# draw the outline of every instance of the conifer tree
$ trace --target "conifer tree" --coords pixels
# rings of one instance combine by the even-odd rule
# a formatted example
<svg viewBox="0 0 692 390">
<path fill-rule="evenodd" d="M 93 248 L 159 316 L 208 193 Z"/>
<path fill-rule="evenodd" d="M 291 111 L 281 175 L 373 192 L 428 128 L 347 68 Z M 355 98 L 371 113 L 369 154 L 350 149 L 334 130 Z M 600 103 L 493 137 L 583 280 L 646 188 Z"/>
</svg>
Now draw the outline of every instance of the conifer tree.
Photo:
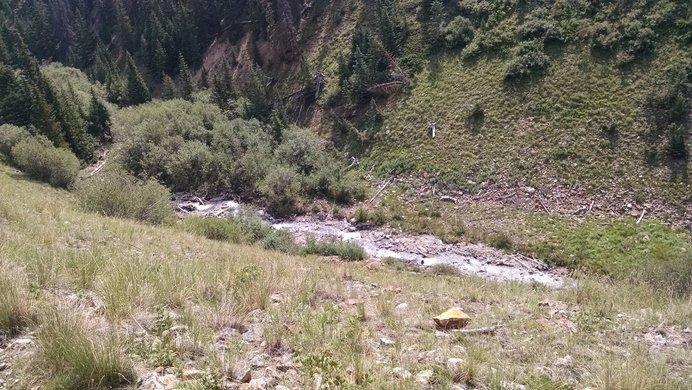
<svg viewBox="0 0 692 390">
<path fill-rule="evenodd" d="M 192 101 L 193 85 L 192 76 L 181 52 L 179 54 L 179 66 L 180 88 L 180 94 L 183 99 L 190 101 Z"/>
<path fill-rule="evenodd" d="M 237 98 L 237 92 L 235 88 L 232 73 L 226 62 L 224 62 L 222 68 L 220 77 L 214 76 L 212 91 L 212 101 L 215 103 L 225 111 L 228 111 L 232 100 Z"/>
<path fill-rule="evenodd" d="M 161 92 L 163 98 L 167 100 L 170 99 L 174 99 L 178 97 L 178 91 L 174 81 L 171 77 L 164 73 L 162 84 L 162 88 Z"/>
<path fill-rule="evenodd" d="M 129 104 L 140 104 L 151 100 L 151 95 L 149 90 L 132 57 L 128 52 L 127 55 L 128 72 L 127 79 L 127 99 Z"/>
<path fill-rule="evenodd" d="M 100 139 L 103 141 L 110 141 L 111 137 L 111 126 L 110 115 L 106 107 L 98 98 L 93 88 L 91 91 L 91 98 L 89 110 L 87 117 L 87 127 L 88 131 L 92 136 Z"/>
</svg>

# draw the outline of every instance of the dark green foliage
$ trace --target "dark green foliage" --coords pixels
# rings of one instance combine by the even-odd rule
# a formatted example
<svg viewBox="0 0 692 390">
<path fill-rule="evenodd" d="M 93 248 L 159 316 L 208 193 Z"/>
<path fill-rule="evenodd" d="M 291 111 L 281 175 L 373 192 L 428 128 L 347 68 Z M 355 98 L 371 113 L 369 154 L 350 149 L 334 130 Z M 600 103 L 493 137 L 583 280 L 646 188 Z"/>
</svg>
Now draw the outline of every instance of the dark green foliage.
<svg viewBox="0 0 692 390">
<path fill-rule="evenodd" d="M 170 203 L 170 193 L 165 187 L 153 180 L 145 181 L 138 180 L 130 175 L 120 172 L 108 171 L 90 178 L 80 183 L 76 191 L 81 206 L 87 211 L 94 212 L 114 217 L 129 218 L 149 223 L 156 224 L 171 221 L 174 217 L 173 209 Z"/>
<path fill-rule="evenodd" d="M 16 143 L 11 151 L 12 161 L 28 176 L 34 179 L 47 182 L 53 186 L 66 188 L 71 187 L 76 179 L 79 169 L 79 161 L 74 154 L 68 150 L 54 147 L 48 139 L 42 136 L 35 136 L 37 137 L 25 138 Z"/>
<path fill-rule="evenodd" d="M 147 86 L 134 61 L 131 55 L 128 52 L 127 57 L 127 100 L 129 104 L 140 104 L 151 100 L 151 95 Z"/>
<path fill-rule="evenodd" d="M 179 65 L 180 89 L 180 96 L 184 99 L 190 101 L 192 100 L 192 94 L 194 90 L 192 75 L 181 52 L 179 55 Z"/>
<path fill-rule="evenodd" d="M 243 92 L 247 100 L 246 105 L 247 117 L 256 118 L 260 120 L 267 120 L 272 110 L 272 103 L 270 95 L 270 87 L 272 79 L 266 75 L 260 67 L 254 66 L 252 71 L 244 85 Z"/>
<path fill-rule="evenodd" d="M 89 132 L 93 137 L 106 141 L 111 140 L 111 122 L 110 115 L 106 107 L 96 95 L 95 91 L 92 89 L 91 94 L 91 98 L 89 110 L 87 117 L 87 128 Z"/>
<path fill-rule="evenodd" d="M 526 42 L 522 42 L 517 50 L 514 58 L 507 67 L 504 77 L 506 81 L 517 81 L 534 74 L 544 71 L 548 66 L 549 62 L 549 58 L 543 51 L 543 44 L 539 39 Z"/>
<path fill-rule="evenodd" d="M 564 38 L 557 21 L 552 16 L 546 8 L 538 8 L 531 13 L 517 29 L 517 32 L 521 40 L 543 39 L 549 41 L 553 40 L 558 41 L 562 41 Z"/>
<path fill-rule="evenodd" d="M 359 27 L 356 31 L 352 38 L 351 53 L 350 57 L 346 63 L 339 63 L 340 86 L 342 84 L 342 92 L 349 94 L 355 101 L 361 101 L 369 96 L 368 88 L 373 85 L 378 83 L 382 83 L 388 80 L 387 65 L 384 60 L 385 55 L 382 51 L 381 45 L 379 45 L 374 36 L 369 30 L 363 27 Z"/>
<path fill-rule="evenodd" d="M 310 255 L 315 254 L 323 256 L 337 256 L 346 261 L 355 261 L 364 260 L 367 256 L 365 250 L 357 244 L 350 242 L 341 241 L 336 238 L 332 237 L 321 240 L 309 239 L 306 243 L 301 252 L 306 255 Z"/>
<path fill-rule="evenodd" d="M 445 44 L 450 48 L 462 48 L 468 44 L 474 37 L 474 31 L 472 23 L 466 18 L 462 16 L 458 16 L 452 20 L 443 30 Z"/>
<path fill-rule="evenodd" d="M 31 135 L 25 128 L 12 125 L 8 124 L 3 124 L 5 125 L 0 125 L 0 154 L 4 155 L 7 159 L 11 157 L 11 150 L 17 143 L 23 139 L 30 137 Z"/>
<path fill-rule="evenodd" d="M 378 24 L 381 40 L 386 50 L 393 54 L 398 54 L 402 51 L 409 33 L 406 18 L 401 9 L 398 0 L 378 0 L 376 5 L 378 20 Z"/>
<path fill-rule="evenodd" d="M 213 102 L 227 112 L 232 110 L 233 101 L 238 98 L 238 96 L 231 71 L 227 63 L 225 61 L 222 67 L 221 76 L 215 74 L 212 89 L 212 96 Z"/>
<path fill-rule="evenodd" d="M 301 198 L 302 192 L 298 173 L 287 167 L 279 165 L 270 170 L 262 181 L 259 186 L 259 190 L 265 199 L 269 210 L 275 215 L 279 217 L 285 217 L 290 215 L 295 212 L 297 204 Z"/>
<path fill-rule="evenodd" d="M 172 99 L 177 98 L 179 94 L 178 89 L 176 85 L 172 78 L 166 74 L 164 75 L 162 80 L 161 95 L 163 99 Z"/>
</svg>

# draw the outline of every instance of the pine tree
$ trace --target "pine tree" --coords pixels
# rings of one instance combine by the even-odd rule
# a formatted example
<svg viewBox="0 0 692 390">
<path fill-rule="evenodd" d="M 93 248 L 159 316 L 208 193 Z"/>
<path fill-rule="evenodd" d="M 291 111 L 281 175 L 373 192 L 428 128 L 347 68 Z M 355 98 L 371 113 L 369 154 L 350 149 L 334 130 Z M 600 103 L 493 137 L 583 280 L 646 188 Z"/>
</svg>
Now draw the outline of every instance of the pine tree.
<svg viewBox="0 0 692 390">
<path fill-rule="evenodd" d="M 443 43 L 443 32 L 445 20 L 445 11 L 443 2 L 440 0 L 433 0 L 430 6 L 427 23 L 426 24 L 426 33 L 431 45 L 431 50 Z"/>
<path fill-rule="evenodd" d="M 220 78 L 216 76 L 214 78 L 212 90 L 212 101 L 215 103 L 225 111 L 230 109 L 231 100 L 238 98 L 236 89 L 235 89 L 232 72 L 225 61 L 223 64 Z"/>
<path fill-rule="evenodd" d="M 174 99 L 178 97 L 178 91 L 174 81 L 171 77 L 166 74 L 163 76 L 162 87 L 162 97 L 167 100 L 170 99 Z"/>
<path fill-rule="evenodd" d="M 151 95 L 149 90 L 132 57 L 128 52 L 127 55 L 128 72 L 127 79 L 127 99 L 129 104 L 140 104 L 151 100 Z"/>
<path fill-rule="evenodd" d="M 121 43 L 122 43 L 124 48 L 132 48 L 134 41 L 134 34 L 132 26 L 128 15 L 123 5 L 121 0 L 115 0 L 114 4 L 115 10 L 116 21 Z"/>
<path fill-rule="evenodd" d="M 158 39 L 155 44 L 154 57 L 153 56 L 152 73 L 155 75 L 162 75 L 166 72 L 167 68 L 167 55 L 166 51 L 163 46 Z"/>
<path fill-rule="evenodd" d="M 271 113 L 272 106 L 269 94 L 269 88 L 265 74 L 259 66 L 255 65 L 244 87 L 244 95 L 247 100 L 246 109 L 248 116 L 262 120 L 266 120 Z"/>
<path fill-rule="evenodd" d="M 0 64 L 8 63 L 9 59 L 6 45 L 1 35 L 0 36 Z"/>
<path fill-rule="evenodd" d="M 91 98 L 89 111 L 87 117 L 87 128 L 89 133 L 94 137 L 102 140 L 103 141 L 110 141 L 111 137 L 111 124 L 110 115 L 106 107 L 98 98 L 93 88 L 91 91 Z"/>
<path fill-rule="evenodd" d="M 190 101 L 192 101 L 193 85 L 192 76 L 181 52 L 179 54 L 179 66 L 180 88 L 180 94 L 183 99 Z"/>
<path fill-rule="evenodd" d="M 59 147 L 63 147 L 67 146 L 59 124 L 56 119 L 55 113 L 42 94 L 34 87 L 32 91 L 32 110 L 31 121 L 38 131 L 52 141 L 55 146 Z"/>
<path fill-rule="evenodd" d="M 9 123 L 18 126 L 27 126 L 32 123 L 32 104 L 31 92 L 27 82 L 22 78 L 15 77 L 15 72 L 8 66 L 0 64 L 0 123 Z"/>
<path fill-rule="evenodd" d="M 75 25 L 75 33 L 76 37 L 75 42 L 75 46 L 73 50 L 74 58 L 73 63 L 79 68 L 85 68 L 91 65 L 93 61 L 95 49 L 96 51 L 97 42 L 92 31 L 87 21 L 82 14 L 80 10 L 76 10 Z"/>
<path fill-rule="evenodd" d="M 78 107 L 73 103 L 72 99 L 64 92 L 59 94 L 54 94 L 57 99 L 50 101 L 53 105 L 57 120 L 60 125 L 62 133 L 70 148 L 80 160 L 88 162 L 92 161 L 94 157 L 94 149 L 93 138 L 88 135 L 87 128 L 87 124 L 83 117 L 80 116 Z"/>
</svg>

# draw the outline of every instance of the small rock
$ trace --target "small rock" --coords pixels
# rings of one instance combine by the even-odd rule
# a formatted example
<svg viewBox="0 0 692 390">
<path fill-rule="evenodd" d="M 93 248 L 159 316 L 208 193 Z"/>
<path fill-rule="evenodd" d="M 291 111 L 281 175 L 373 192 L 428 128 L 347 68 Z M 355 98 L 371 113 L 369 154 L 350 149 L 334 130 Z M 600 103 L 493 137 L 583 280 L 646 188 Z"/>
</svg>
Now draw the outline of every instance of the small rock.
<svg viewBox="0 0 692 390">
<path fill-rule="evenodd" d="M 22 349 L 29 345 L 33 343 L 33 340 L 28 338 L 21 338 L 15 340 L 11 343 L 8 345 L 8 349 Z"/>
<path fill-rule="evenodd" d="M 281 385 L 277 385 L 274 389 L 275 390 L 290 390 L 285 386 Z"/>
<path fill-rule="evenodd" d="M 557 366 L 564 367 L 568 368 L 573 366 L 573 360 L 571 356 L 570 355 L 566 355 L 565 357 L 559 358 L 555 361 L 555 365 Z"/>
<path fill-rule="evenodd" d="M 456 384 L 454 384 L 449 387 L 450 390 L 466 390 L 468 389 L 464 386 Z"/>
<path fill-rule="evenodd" d="M 245 383 L 247 383 L 251 381 L 252 377 L 252 371 L 249 369 L 248 369 L 241 375 L 237 377 L 238 382 Z"/>
<path fill-rule="evenodd" d="M 138 381 L 138 390 L 166 390 L 173 389 L 177 385 L 178 381 L 175 375 L 171 374 L 160 376 L 154 372 L 153 372 L 142 375 Z"/>
<path fill-rule="evenodd" d="M 172 333 L 176 334 L 180 334 L 184 333 L 188 331 L 188 326 L 184 325 L 177 325 L 172 327 L 168 330 Z"/>
<path fill-rule="evenodd" d="M 447 366 L 449 370 L 457 370 L 461 368 L 464 363 L 464 360 L 459 358 L 449 358 L 447 362 Z"/>
<path fill-rule="evenodd" d="M 10 367 L 8 363 L 2 362 L 0 362 L 0 371 L 3 371 Z"/>
<path fill-rule="evenodd" d="M 183 380 L 193 380 L 202 378 L 205 374 L 205 372 L 200 370 L 194 369 L 187 369 L 183 370 L 182 375 Z"/>
<path fill-rule="evenodd" d="M 395 341 L 385 337 L 381 337 L 380 340 L 381 344 L 385 345 L 386 346 L 392 346 L 396 344 L 396 342 Z"/>
<path fill-rule="evenodd" d="M 426 370 L 419 372 L 416 376 L 416 382 L 423 384 L 428 384 L 433 375 L 433 371 L 431 370 Z"/>
<path fill-rule="evenodd" d="M 269 357 L 267 354 L 261 354 L 254 357 L 250 360 L 250 367 L 253 369 L 265 367 L 267 364 L 266 362 Z"/>
<path fill-rule="evenodd" d="M 267 381 L 263 378 L 259 378 L 255 379 L 252 379 L 249 383 L 249 388 L 255 390 L 261 390 L 268 389 L 269 385 Z"/>
<path fill-rule="evenodd" d="M 408 308 L 408 304 L 406 303 L 401 303 L 396 306 L 396 310 L 401 311 L 406 311 Z"/>
<path fill-rule="evenodd" d="M 407 379 L 411 377 L 412 375 L 409 371 L 401 367 L 396 367 L 392 369 L 392 374 L 396 377 L 403 379 Z"/>
<path fill-rule="evenodd" d="M 500 383 L 500 387 L 505 390 L 526 390 L 526 386 L 518 383 L 504 381 Z"/>
</svg>

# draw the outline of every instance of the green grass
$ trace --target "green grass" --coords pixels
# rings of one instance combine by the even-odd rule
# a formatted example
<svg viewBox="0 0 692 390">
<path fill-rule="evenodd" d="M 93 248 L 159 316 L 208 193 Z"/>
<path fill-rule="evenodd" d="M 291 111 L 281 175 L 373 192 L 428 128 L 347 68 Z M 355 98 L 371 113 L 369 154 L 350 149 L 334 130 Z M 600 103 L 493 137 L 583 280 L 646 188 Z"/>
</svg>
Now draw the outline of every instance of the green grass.
<svg viewBox="0 0 692 390">
<path fill-rule="evenodd" d="M 301 253 L 308 255 L 315 254 L 325 256 L 337 256 L 346 261 L 353 261 L 364 260 L 367 256 L 365 250 L 360 246 L 351 242 L 341 241 L 335 238 L 328 238 L 320 240 L 311 239 L 306 242 L 305 246 L 301 249 Z"/>
<path fill-rule="evenodd" d="M 627 69 L 618 68 L 612 61 L 596 61 L 585 46 L 571 45 L 550 51 L 552 64 L 544 77 L 518 86 L 501 82 L 508 57 L 496 55 L 482 55 L 471 61 L 451 52 L 432 59 L 427 68 L 417 76 L 409 92 L 379 106 L 384 116 L 383 124 L 363 164 L 388 167 L 403 158 L 414 170 L 427 172 L 464 187 L 485 181 L 536 186 L 558 183 L 576 184 L 588 191 L 623 188 L 641 191 L 648 197 L 682 204 L 688 190 L 684 182 L 672 182 L 672 173 L 663 161 L 653 167 L 646 163 L 645 154 L 650 146 L 644 141 L 650 127 L 641 109 L 656 86 L 667 79 L 666 70 L 676 64 L 690 62 L 690 56 L 674 44 L 662 44 L 654 55 Z M 602 121 L 615 121 L 617 138 L 606 136 L 601 127 Z M 433 139 L 428 135 L 427 124 L 432 121 L 437 122 L 437 136 Z M 482 125 L 470 119 L 480 106 L 483 111 Z M 687 175 L 692 171 L 688 164 Z"/>
<path fill-rule="evenodd" d="M 563 382 L 578 387 L 664 389 L 684 388 L 692 372 L 692 354 L 684 347 L 666 345 L 663 350 L 650 349 L 642 335 L 662 323 L 666 334 L 678 334 L 692 319 L 689 298 L 673 295 L 636 280 L 616 279 L 606 283 L 595 277 L 580 276 L 575 286 L 554 289 L 517 283 L 500 283 L 475 277 L 437 275 L 368 267 L 361 262 L 327 262 L 313 256 L 297 257 L 246 245 L 210 240 L 170 226 L 156 226 L 82 212 L 71 193 L 22 179 L 4 166 L 0 166 L 0 260 L 12 288 L 1 285 L 0 297 L 17 296 L 14 306 L 28 310 L 11 318 L 31 318 L 15 330 L 16 337 L 36 337 L 21 356 L 6 355 L 13 369 L 0 371 L 2 379 L 18 378 L 22 384 L 44 388 L 84 388 L 133 386 L 136 380 L 131 367 L 146 373 L 165 363 L 180 378 L 180 369 L 191 367 L 205 371 L 205 380 L 183 381 L 179 387 L 198 388 L 238 374 L 252 359 L 263 354 L 278 359 L 288 358 L 295 369 L 275 372 L 276 383 L 292 388 L 314 387 L 314 372 L 323 376 L 323 382 L 355 388 L 411 388 L 415 381 L 392 376 L 392 369 L 399 366 L 414 374 L 432 368 L 435 384 L 469 384 L 481 388 L 512 382 L 534 387 Z M 506 326 L 493 336 L 468 335 L 456 336 L 438 333 L 431 318 L 452 306 L 461 306 L 472 318 L 471 327 L 502 323 Z M 258 341 L 246 342 L 237 331 L 258 327 Z M 568 354 L 573 358 L 573 368 L 559 367 L 554 361 Z M 459 357 L 464 363 L 451 370 L 444 364 L 449 357 Z M 391 347 L 381 344 L 382 336 L 396 341 Z M 172 333 L 175 326 L 186 326 L 186 332 Z M 550 371 L 550 380 L 538 378 Z"/>
</svg>

